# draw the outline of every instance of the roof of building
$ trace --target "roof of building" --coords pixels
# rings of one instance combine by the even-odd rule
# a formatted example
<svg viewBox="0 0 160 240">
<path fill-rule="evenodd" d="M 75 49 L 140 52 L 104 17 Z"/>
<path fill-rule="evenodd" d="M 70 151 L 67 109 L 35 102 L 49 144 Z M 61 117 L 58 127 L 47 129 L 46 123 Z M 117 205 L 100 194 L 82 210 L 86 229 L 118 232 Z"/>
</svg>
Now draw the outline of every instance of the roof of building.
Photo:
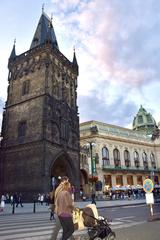
<svg viewBox="0 0 160 240">
<path fill-rule="evenodd" d="M 79 67 L 77 61 L 75 50 L 75 49 L 74 47 L 73 59 L 72 63 L 74 68 L 78 71 L 76 72 L 79 72 Z"/>
<path fill-rule="evenodd" d="M 53 48 L 55 48 L 59 49 L 56 37 L 52 23 L 52 19 L 49 18 L 43 11 L 37 26 L 32 42 L 30 48 L 31 49 L 38 46 L 43 44 L 47 42 L 53 43 L 52 44 Z"/>
<path fill-rule="evenodd" d="M 144 132 L 134 131 L 131 129 L 126 128 L 114 125 L 101 122 L 93 120 L 81 123 L 80 124 L 80 133 L 81 137 L 85 137 L 89 134 L 98 134 L 99 136 L 101 135 L 105 136 L 104 135 L 117 138 L 130 139 L 138 141 L 151 143 L 151 137 L 146 135 Z"/>
<path fill-rule="evenodd" d="M 133 125 L 133 130 L 141 131 L 146 133 L 147 134 L 151 134 L 153 130 L 153 129 L 156 125 L 156 122 L 152 115 L 145 110 L 142 105 L 141 105 L 139 110 L 135 117 L 134 116 Z"/>
<path fill-rule="evenodd" d="M 13 60 L 16 56 L 15 44 L 15 40 L 14 39 L 14 44 L 10 55 L 9 59 L 12 59 Z"/>
</svg>

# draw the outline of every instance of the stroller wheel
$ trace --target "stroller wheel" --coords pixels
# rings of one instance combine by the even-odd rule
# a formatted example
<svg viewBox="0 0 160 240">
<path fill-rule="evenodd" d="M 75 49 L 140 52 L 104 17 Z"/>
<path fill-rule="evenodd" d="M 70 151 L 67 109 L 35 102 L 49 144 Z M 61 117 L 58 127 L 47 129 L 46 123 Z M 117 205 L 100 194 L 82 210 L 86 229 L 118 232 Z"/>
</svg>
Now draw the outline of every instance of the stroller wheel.
<svg viewBox="0 0 160 240">
<path fill-rule="evenodd" d="M 116 236 L 114 232 L 110 232 L 108 236 L 102 239 L 105 240 L 115 240 L 116 238 Z"/>
</svg>

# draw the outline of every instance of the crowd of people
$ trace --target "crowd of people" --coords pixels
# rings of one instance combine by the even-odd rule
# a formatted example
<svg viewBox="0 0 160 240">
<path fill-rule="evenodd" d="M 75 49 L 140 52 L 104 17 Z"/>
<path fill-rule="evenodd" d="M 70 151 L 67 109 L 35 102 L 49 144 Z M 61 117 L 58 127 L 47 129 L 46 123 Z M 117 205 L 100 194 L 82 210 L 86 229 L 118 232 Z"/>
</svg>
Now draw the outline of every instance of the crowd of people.
<svg viewBox="0 0 160 240">
<path fill-rule="evenodd" d="M 22 207 L 23 207 L 22 196 L 22 194 L 20 193 L 16 193 L 9 195 L 8 193 L 6 194 L 2 194 L 2 195 L 0 199 L 1 201 L 0 208 L 1 206 L 0 211 L 4 211 L 5 205 L 7 204 L 11 204 L 11 207 L 14 203 L 16 208 L 17 207 L 20 205 Z"/>
<path fill-rule="evenodd" d="M 141 199 L 145 198 L 145 192 L 143 188 L 135 188 L 123 189 L 119 188 L 121 189 L 111 189 L 109 190 L 104 193 L 106 198 L 106 199 L 113 200 L 120 200 L 127 199 L 129 200 L 134 199 L 132 200 L 137 199 Z M 160 198 L 160 188 L 154 188 L 153 192 L 154 196 L 154 198 Z"/>
</svg>

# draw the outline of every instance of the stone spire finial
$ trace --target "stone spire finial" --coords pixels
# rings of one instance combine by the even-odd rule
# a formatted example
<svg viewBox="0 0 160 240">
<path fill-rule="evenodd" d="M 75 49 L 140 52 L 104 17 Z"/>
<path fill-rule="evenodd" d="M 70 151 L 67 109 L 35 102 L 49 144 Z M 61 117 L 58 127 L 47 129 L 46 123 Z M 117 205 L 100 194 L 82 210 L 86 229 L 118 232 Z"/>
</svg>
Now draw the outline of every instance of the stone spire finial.
<svg viewBox="0 0 160 240">
<path fill-rule="evenodd" d="M 42 13 L 44 13 L 44 8 L 45 4 L 43 2 L 42 7 Z"/>
<path fill-rule="evenodd" d="M 10 60 L 14 60 L 16 56 L 16 52 L 15 47 L 16 39 L 15 37 L 13 47 L 9 58 Z"/>
<path fill-rule="evenodd" d="M 72 63 L 74 68 L 75 68 L 78 74 L 79 70 L 79 69 L 76 57 L 75 48 L 75 46 L 73 46 L 73 59 Z"/>
<path fill-rule="evenodd" d="M 51 24 L 53 20 L 53 13 L 51 13 Z"/>
</svg>

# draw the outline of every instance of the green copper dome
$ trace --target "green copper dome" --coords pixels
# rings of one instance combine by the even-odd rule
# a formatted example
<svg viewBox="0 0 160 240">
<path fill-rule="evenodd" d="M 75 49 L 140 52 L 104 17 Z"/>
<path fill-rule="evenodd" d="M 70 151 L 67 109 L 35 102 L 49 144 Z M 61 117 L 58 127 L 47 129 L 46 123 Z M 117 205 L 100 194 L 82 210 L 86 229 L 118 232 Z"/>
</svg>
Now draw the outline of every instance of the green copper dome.
<svg viewBox="0 0 160 240">
<path fill-rule="evenodd" d="M 148 135 L 151 134 L 152 134 L 153 129 L 156 125 L 156 123 L 154 119 L 150 113 L 146 113 L 148 112 L 141 106 L 143 105 L 141 105 L 139 110 L 137 114 L 134 118 L 133 123 L 133 130 L 140 131 Z"/>
</svg>

